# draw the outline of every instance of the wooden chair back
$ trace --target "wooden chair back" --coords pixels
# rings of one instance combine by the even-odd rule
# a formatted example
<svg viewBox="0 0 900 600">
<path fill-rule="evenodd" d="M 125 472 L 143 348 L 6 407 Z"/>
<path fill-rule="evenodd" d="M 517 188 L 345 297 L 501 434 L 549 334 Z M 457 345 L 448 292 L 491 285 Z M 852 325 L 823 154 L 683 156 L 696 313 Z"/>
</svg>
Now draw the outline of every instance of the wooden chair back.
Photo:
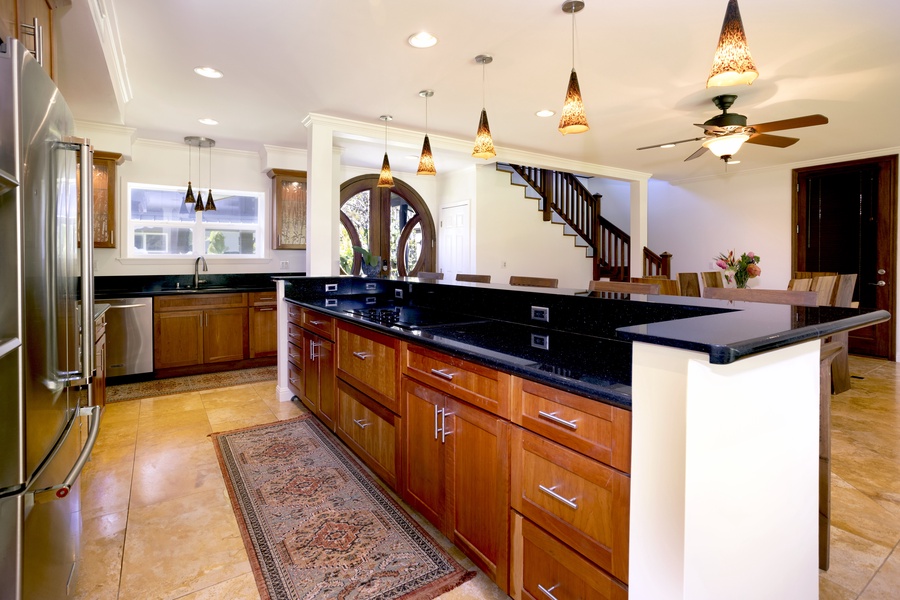
<svg viewBox="0 0 900 600">
<path fill-rule="evenodd" d="M 663 295 L 680 295 L 678 283 L 676 280 L 660 277 L 631 277 L 631 283 L 638 283 L 655 284 L 659 286 L 659 293 Z"/>
<path fill-rule="evenodd" d="M 840 307 L 851 307 L 852 300 L 857 278 L 857 274 L 843 274 L 838 276 L 837 288 L 834 297 L 833 306 Z"/>
<path fill-rule="evenodd" d="M 445 277 L 443 272 L 431 272 L 421 271 L 414 275 L 414 276 L 420 279 L 435 280 L 441 280 Z"/>
<path fill-rule="evenodd" d="M 814 277 L 813 276 L 810 289 L 818 293 L 818 304 L 821 306 L 832 306 L 834 301 L 834 293 L 836 290 L 838 275 L 826 275 Z"/>
<path fill-rule="evenodd" d="M 812 282 L 812 278 L 796 278 L 790 280 L 787 289 L 797 291 L 809 291 Z"/>
<path fill-rule="evenodd" d="M 794 273 L 794 279 L 812 279 L 816 277 L 825 276 L 835 276 L 839 274 L 836 272 L 798 272 L 800 271 Z"/>
<path fill-rule="evenodd" d="M 702 272 L 701 275 L 704 288 L 723 288 L 724 286 L 723 271 L 712 271 L 710 272 Z"/>
<path fill-rule="evenodd" d="M 546 278 L 522 276 L 511 276 L 509 280 L 509 285 L 522 286 L 556 288 L 558 287 L 558 279 L 552 278 Z"/>
<path fill-rule="evenodd" d="M 456 274 L 456 281 L 472 282 L 481 283 L 491 283 L 491 275 L 467 274 Z"/>
<path fill-rule="evenodd" d="M 589 292 L 605 292 L 635 294 L 640 294 L 659 295 L 660 286 L 655 283 L 638 283 L 614 281 L 600 281 L 594 280 L 589 283 Z"/>
<path fill-rule="evenodd" d="M 813 307 L 818 305 L 818 294 L 813 291 L 801 291 L 749 288 L 742 289 L 730 288 L 704 288 L 703 297 L 707 298 L 737 301 L 755 302 Z"/>
<path fill-rule="evenodd" d="M 701 296 L 700 289 L 699 277 L 698 273 L 678 273 L 678 282 L 680 290 L 682 296 L 699 297 Z"/>
</svg>

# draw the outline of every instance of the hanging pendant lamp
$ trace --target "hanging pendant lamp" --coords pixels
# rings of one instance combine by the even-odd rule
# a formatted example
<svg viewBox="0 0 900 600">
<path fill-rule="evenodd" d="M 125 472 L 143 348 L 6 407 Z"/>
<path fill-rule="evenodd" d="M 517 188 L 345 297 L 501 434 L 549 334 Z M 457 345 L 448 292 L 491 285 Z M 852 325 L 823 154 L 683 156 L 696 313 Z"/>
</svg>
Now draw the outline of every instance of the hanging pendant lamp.
<svg viewBox="0 0 900 600">
<path fill-rule="evenodd" d="M 185 204 L 192 204 L 195 212 L 206 210 L 215 210 L 215 205 L 212 201 L 211 186 L 211 148 L 215 146 L 215 141 L 209 138 L 197 136 L 187 136 L 183 139 L 189 147 L 189 178 L 190 180 L 191 158 L 191 147 L 198 147 L 198 185 L 201 171 L 201 152 L 203 147 L 210 148 L 209 161 L 210 159 L 209 170 L 210 177 L 209 186 L 208 201 L 204 204 L 202 192 L 198 192 L 195 197 L 191 186 L 191 182 L 188 183 L 188 189 L 185 198 Z"/>
<path fill-rule="evenodd" d="M 485 65 L 492 62 L 492 56 L 488 55 L 479 55 L 475 57 L 475 61 L 482 65 L 483 73 L 483 80 L 482 84 L 483 92 L 483 106 L 480 117 L 479 123 L 472 155 L 474 157 L 487 159 L 496 156 L 485 107 Z"/>
<path fill-rule="evenodd" d="M 209 146 L 209 161 L 208 165 L 209 169 L 209 186 L 207 198 L 204 210 L 209 211 L 213 211 L 217 210 L 213 197 L 211 187 L 211 159 L 212 147 L 215 143 L 210 140 L 212 142 Z"/>
<path fill-rule="evenodd" d="M 387 125 L 388 121 L 392 120 L 392 116 L 388 115 L 381 115 L 379 118 L 385 122 L 385 151 L 380 175 L 377 183 L 377 187 L 384 188 L 390 188 L 394 186 L 394 183 L 390 167 L 387 150 Z"/>
<path fill-rule="evenodd" d="M 584 2 L 580 0 L 567 0 L 562 6 L 563 12 L 572 14 L 572 68 L 567 89 L 565 101 L 558 128 L 562 135 L 582 133 L 590 129 L 586 118 L 586 114 L 575 69 L 575 13 L 581 11 L 584 7 Z"/>
<path fill-rule="evenodd" d="M 417 172 L 417 175 L 428 175 L 432 176 L 436 175 L 436 171 L 428 134 L 428 99 L 434 95 L 433 90 L 423 90 L 419 92 L 420 96 L 425 98 L 426 114 L 426 121 L 425 135 Z"/>
<path fill-rule="evenodd" d="M 193 138 L 189 136 L 184 138 L 185 143 L 189 145 L 189 165 L 188 180 L 189 178 L 186 194 L 184 200 L 184 204 L 194 204 L 195 199 L 190 180 L 191 176 L 192 158 L 192 149 L 193 145 L 191 141 Z"/>
<path fill-rule="evenodd" d="M 706 87 L 719 86 L 730 86 L 744 84 L 750 85 L 759 75 L 750 53 L 738 5 L 737 0 L 729 0 L 711 70 Z"/>
</svg>

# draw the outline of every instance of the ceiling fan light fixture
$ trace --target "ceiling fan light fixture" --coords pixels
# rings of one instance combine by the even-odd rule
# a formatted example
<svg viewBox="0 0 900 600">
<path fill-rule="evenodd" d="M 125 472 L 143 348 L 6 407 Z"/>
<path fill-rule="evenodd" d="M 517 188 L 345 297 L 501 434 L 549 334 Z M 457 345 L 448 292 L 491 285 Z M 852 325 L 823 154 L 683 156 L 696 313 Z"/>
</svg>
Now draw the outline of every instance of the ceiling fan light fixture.
<svg viewBox="0 0 900 600">
<path fill-rule="evenodd" d="M 729 0 L 710 74 L 706 84 L 707 88 L 715 86 L 729 86 L 745 84 L 750 85 L 759 75 L 750 53 L 738 5 L 737 0 Z"/>
<path fill-rule="evenodd" d="M 739 151 L 742 146 L 750 137 L 748 134 L 740 133 L 711 138 L 703 142 L 703 145 L 716 156 L 720 158 L 725 158 L 726 162 L 735 154 Z"/>
</svg>

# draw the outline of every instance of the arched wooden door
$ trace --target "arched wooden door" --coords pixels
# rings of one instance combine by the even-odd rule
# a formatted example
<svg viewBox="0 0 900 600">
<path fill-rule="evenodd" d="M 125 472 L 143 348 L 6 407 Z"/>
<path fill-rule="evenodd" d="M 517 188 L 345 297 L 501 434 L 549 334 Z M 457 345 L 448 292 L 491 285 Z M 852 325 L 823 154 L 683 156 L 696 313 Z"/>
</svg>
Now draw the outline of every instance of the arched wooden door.
<svg viewBox="0 0 900 600">
<path fill-rule="evenodd" d="M 396 178 L 394 188 L 380 188 L 376 187 L 378 174 L 358 176 L 341 184 L 341 213 L 340 260 L 342 272 L 349 274 L 360 274 L 360 258 L 353 250 L 352 246 L 361 246 L 388 262 L 390 276 L 413 276 L 420 271 L 435 271 L 435 229 L 433 219 L 425 202 L 412 187 Z"/>
</svg>

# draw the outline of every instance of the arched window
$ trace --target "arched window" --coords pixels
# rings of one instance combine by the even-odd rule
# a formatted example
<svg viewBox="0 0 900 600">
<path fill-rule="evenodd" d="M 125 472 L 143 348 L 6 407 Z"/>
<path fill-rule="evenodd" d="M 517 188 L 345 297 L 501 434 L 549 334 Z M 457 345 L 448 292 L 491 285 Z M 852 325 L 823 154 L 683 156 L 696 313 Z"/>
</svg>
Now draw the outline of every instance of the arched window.
<svg viewBox="0 0 900 600">
<path fill-rule="evenodd" d="M 342 272 L 349 274 L 360 274 L 360 258 L 353 250 L 352 246 L 360 246 L 388 261 L 391 276 L 413 276 L 420 271 L 435 271 L 435 231 L 434 222 L 425 202 L 412 187 L 396 178 L 394 188 L 377 188 L 378 174 L 373 174 L 352 178 L 341 185 L 341 215 L 340 260 Z"/>
</svg>

